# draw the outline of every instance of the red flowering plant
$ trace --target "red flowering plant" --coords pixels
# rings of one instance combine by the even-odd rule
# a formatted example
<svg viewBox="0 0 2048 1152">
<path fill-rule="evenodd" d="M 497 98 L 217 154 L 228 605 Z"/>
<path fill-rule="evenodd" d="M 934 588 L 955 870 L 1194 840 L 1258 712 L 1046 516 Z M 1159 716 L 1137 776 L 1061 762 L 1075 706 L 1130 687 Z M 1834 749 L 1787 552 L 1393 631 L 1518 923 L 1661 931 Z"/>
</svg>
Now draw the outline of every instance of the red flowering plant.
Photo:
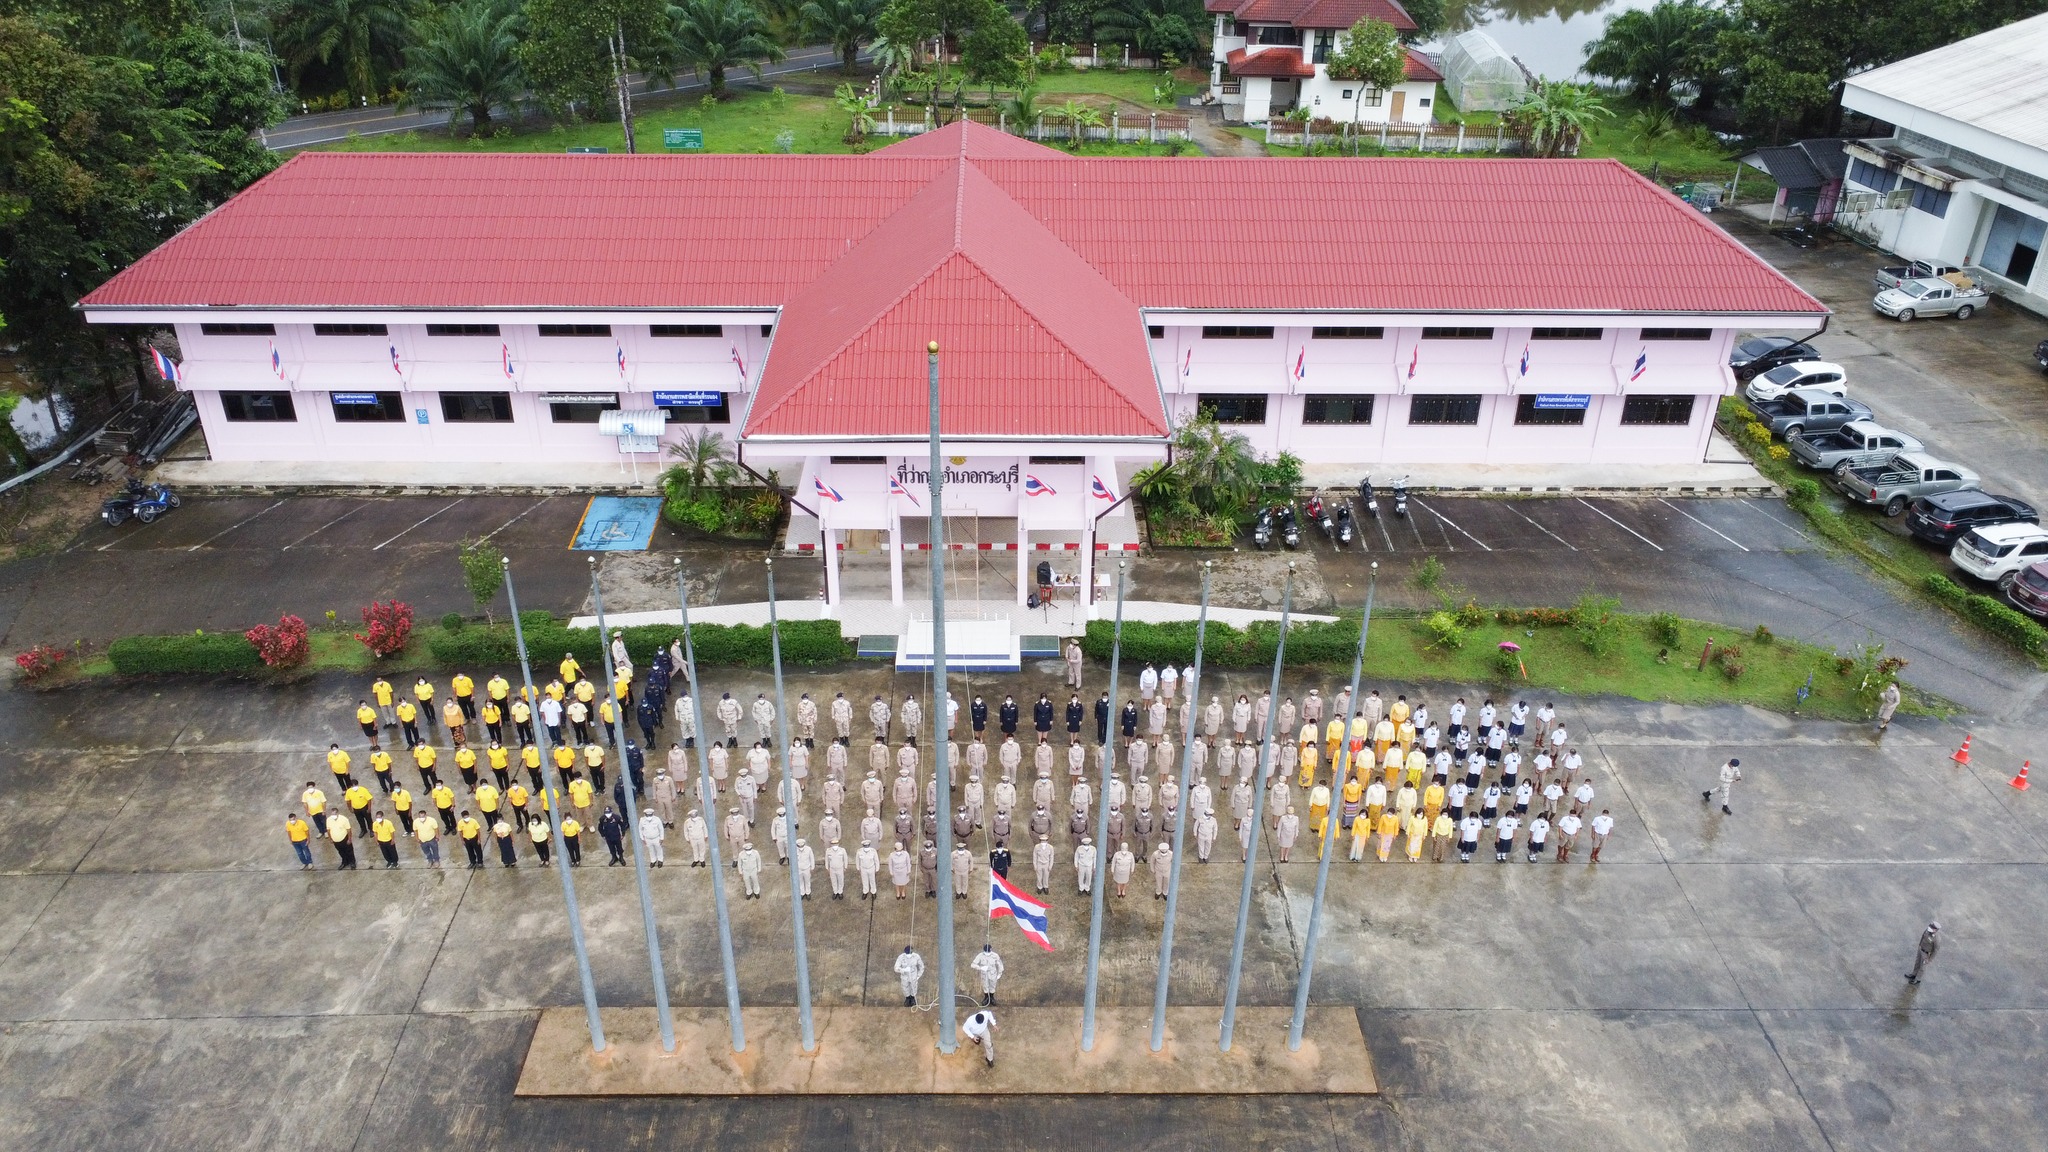
<svg viewBox="0 0 2048 1152">
<path fill-rule="evenodd" d="M 304 664 L 310 658 L 310 647 L 307 624 L 300 616 L 284 613 L 276 625 L 258 625 L 245 632 L 245 638 L 254 646 L 265 665 L 274 668 L 291 668 Z"/>
<path fill-rule="evenodd" d="M 374 601 L 362 609 L 362 619 L 366 630 L 355 634 L 355 638 L 369 648 L 375 658 L 383 658 L 402 650 L 408 642 L 413 626 L 413 609 L 408 603 L 395 600 L 385 602 Z"/>
</svg>

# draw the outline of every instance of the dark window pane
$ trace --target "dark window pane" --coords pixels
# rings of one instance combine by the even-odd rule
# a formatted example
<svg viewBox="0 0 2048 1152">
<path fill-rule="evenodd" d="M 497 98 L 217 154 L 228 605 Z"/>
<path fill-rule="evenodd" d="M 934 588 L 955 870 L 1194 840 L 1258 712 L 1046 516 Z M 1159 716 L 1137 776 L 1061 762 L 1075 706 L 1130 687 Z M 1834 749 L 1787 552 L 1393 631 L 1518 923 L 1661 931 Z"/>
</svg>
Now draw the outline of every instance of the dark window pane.
<svg viewBox="0 0 2048 1152">
<path fill-rule="evenodd" d="M 538 328 L 538 335 L 545 337 L 603 337 L 611 335 L 611 327 L 606 324 L 540 324 Z"/>
<path fill-rule="evenodd" d="M 480 324 L 463 323 L 459 324 L 426 324 L 427 335 L 431 337 L 496 337 L 500 335 L 500 327 L 495 324 Z"/>
<path fill-rule="evenodd" d="M 1410 397 L 1409 421 L 1410 425 L 1477 425 L 1482 398 L 1478 395 L 1456 394 L 1416 395 Z"/>
<path fill-rule="evenodd" d="M 202 334 L 210 336 L 275 336 L 275 325 L 267 323 L 201 323 Z"/>
<path fill-rule="evenodd" d="M 449 422 L 512 422 L 514 418 L 509 393 L 499 392 L 447 392 L 441 394 L 441 405 L 444 419 Z"/>
<path fill-rule="evenodd" d="M 1152 339 L 1160 339 L 1164 337 L 1165 330 L 1163 325 L 1148 325 L 1148 337 Z"/>
<path fill-rule="evenodd" d="M 407 417 L 401 395 L 394 392 L 362 393 L 337 393 L 330 394 L 333 417 L 337 423 L 403 422 Z"/>
<path fill-rule="evenodd" d="M 1713 330 L 1704 328 L 1643 328 L 1641 332 L 1641 338 L 1646 341 L 1703 341 L 1712 338 Z"/>
<path fill-rule="evenodd" d="M 1373 340 L 1382 339 L 1385 330 L 1381 327 L 1339 326 L 1320 326 L 1312 328 L 1312 339 L 1344 339 Z"/>
<path fill-rule="evenodd" d="M 1531 334 L 1531 339 L 1535 341 L 1551 341 L 1598 340 L 1603 337 L 1604 330 L 1600 328 L 1533 328 Z"/>
<path fill-rule="evenodd" d="M 296 422 L 296 417 L 292 394 L 285 392 L 221 392 L 220 397 L 225 419 L 235 422 Z"/>
<path fill-rule="evenodd" d="M 723 328 L 719 325 L 691 324 L 658 324 L 650 326 L 650 335 L 656 337 L 714 338 L 723 336 Z"/>
<path fill-rule="evenodd" d="M 1489 340 L 1493 338 L 1494 329 L 1490 327 L 1424 327 L 1422 338 L 1432 340 Z"/>
<path fill-rule="evenodd" d="M 1342 424 L 1365 425 L 1372 422 L 1375 397 L 1369 394 L 1360 396 L 1308 396 L 1305 401 L 1303 424 Z"/>
<path fill-rule="evenodd" d="M 1202 327 L 1202 336 L 1207 339 L 1272 339 L 1275 330 L 1269 326 L 1215 325 Z"/>
<path fill-rule="evenodd" d="M 1200 411 L 1211 417 L 1219 424 L 1265 424 L 1268 396 L 1261 394 L 1201 394 L 1198 401 Z"/>
<path fill-rule="evenodd" d="M 549 405 L 553 423 L 597 423 L 602 412 L 619 409 L 619 404 L 616 400 L 606 403 L 574 401 L 551 401 Z"/>
<path fill-rule="evenodd" d="M 1028 458 L 1030 464 L 1043 466 L 1062 465 L 1081 465 L 1085 463 L 1085 458 L 1076 456 L 1032 456 Z"/>
<path fill-rule="evenodd" d="M 861 465 L 877 465 L 886 464 L 886 457 L 878 456 L 832 456 L 829 461 L 834 464 Z"/>
<path fill-rule="evenodd" d="M 1633 395 L 1625 398 L 1620 423 L 1626 425 L 1688 425 L 1691 421 L 1696 396 L 1689 395 Z"/>
<path fill-rule="evenodd" d="M 670 423 L 715 424 L 729 423 L 731 419 L 727 394 L 720 392 L 718 404 L 712 405 L 664 405 Z"/>
<path fill-rule="evenodd" d="M 315 323 L 313 332 L 318 336 L 387 336 L 386 326 L 382 324 L 353 323 Z"/>
<path fill-rule="evenodd" d="M 1584 423 L 1587 409 L 1582 407 L 1563 408 L 1559 407 L 1538 407 L 1539 396 L 1534 395 L 1522 395 L 1518 399 L 1515 423 L 1519 425 L 1580 425 Z"/>
</svg>

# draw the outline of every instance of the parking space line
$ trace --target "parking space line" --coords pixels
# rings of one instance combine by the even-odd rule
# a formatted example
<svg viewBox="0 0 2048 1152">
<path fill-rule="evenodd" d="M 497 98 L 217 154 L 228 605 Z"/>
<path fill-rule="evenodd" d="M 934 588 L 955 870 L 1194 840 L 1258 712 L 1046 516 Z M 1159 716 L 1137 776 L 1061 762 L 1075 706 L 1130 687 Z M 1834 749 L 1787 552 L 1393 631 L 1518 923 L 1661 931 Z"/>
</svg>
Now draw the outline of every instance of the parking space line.
<svg viewBox="0 0 2048 1152">
<path fill-rule="evenodd" d="M 437 517 L 444 512 L 462 502 L 465 498 L 458 498 L 453 501 L 404 529 L 394 536 L 375 546 L 372 550 L 379 550 L 417 528 Z"/>
<path fill-rule="evenodd" d="M 280 499 L 272 504 L 229 527 L 188 548 L 187 551 L 195 551 L 217 539 L 249 523 L 283 504 L 286 500 Z"/>
<path fill-rule="evenodd" d="M 1380 532 L 1387 549 L 1390 552 L 1396 551 L 1392 543 L 1391 537 L 1385 525 L 1386 516 L 1375 514 L 1370 517 L 1373 522 Z"/>
<path fill-rule="evenodd" d="M 1737 501 L 1742 505 L 1751 509 L 1779 526 L 1787 529 L 1804 539 L 1810 540 L 1803 531 L 1796 526 L 1788 523 L 1765 511 L 1748 498 Z"/>
<path fill-rule="evenodd" d="M 1492 551 L 1491 547 L 1431 506 L 1424 504 L 1416 499 L 1416 505 L 1427 511 L 1438 520 L 1466 537 L 1486 551 Z"/>
<path fill-rule="evenodd" d="M 1575 552 L 1579 549 L 1543 525 L 1524 514 L 1517 508 L 1513 507 L 1512 503 L 1504 502 L 1503 506 L 1551 538 Z"/>
<path fill-rule="evenodd" d="M 528 508 L 479 538 L 480 542 L 487 541 L 519 520 L 548 502 L 550 498 L 544 497 Z"/>
<path fill-rule="evenodd" d="M 1746 552 L 1751 551 L 1747 547 L 1708 524 L 1667 500 L 1659 498 L 1659 502 L 1664 503 L 1690 520 Z"/>
<path fill-rule="evenodd" d="M 1574 498 L 1587 507 L 1658 551 L 1665 551 L 1662 547 L 1639 532 L 1633 529 L 1598 507 L 1581 498 Z"/>
<path fill-rule="evenodd" d="M 359 504 L 317 528 L 312 532 L 284 546 L 281 550 L 289 550 L 302 543 L 365 507 L 369 504 Z"/>
</svg>

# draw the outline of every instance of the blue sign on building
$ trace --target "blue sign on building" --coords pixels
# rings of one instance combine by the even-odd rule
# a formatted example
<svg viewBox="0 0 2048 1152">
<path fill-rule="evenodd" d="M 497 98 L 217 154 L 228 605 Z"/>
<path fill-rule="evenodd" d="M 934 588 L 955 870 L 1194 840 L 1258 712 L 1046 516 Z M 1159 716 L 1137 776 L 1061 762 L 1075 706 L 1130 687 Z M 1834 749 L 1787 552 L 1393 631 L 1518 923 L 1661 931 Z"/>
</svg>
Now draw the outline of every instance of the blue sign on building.
<svg viewBox="0 0 2048 1152">
<path fill-rule="evenodd" d="M 339 392 L 331 394 L 332 403 L 346 405 L 376 405 L 380 402 L 377 393 L 368 393 Z"/>
<path fill-rule="evenodd" d="M 1534 408 L 1538 410 L 1582 410 L 1588 408 L 1590 403 L 1590 395 L 1582 394 L 1539 394 L 1534 397 Z"/>
<path fill-rule="evenodd" d="M 654 402 L 658 407 L 716 407 L 724 402 L 724 394 L 718 391 L 700 390 L 657 390 L 653 392 Z"/>
<path fill-rule="evenodd" d="M 429 414 L 429 410 L 424 408 L 419 408 L 415 410 L 417 424 L 426 425 L 430 423 Z"/>
</svg>

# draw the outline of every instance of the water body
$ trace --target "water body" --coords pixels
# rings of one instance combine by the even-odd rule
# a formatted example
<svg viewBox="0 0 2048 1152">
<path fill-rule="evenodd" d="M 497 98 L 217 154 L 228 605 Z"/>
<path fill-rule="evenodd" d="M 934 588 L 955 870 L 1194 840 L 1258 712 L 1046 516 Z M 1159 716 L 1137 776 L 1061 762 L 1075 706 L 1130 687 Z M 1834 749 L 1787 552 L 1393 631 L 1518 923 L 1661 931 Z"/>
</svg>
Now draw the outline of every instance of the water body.
<svg viewBox="0 0 2048 1152">
<path fill-rule="evenodd" d="M 1655 0 L 1470 0 L 1450 6 L 1447 13 L 1448 37 L 1475 28 L 1486 31 L 1506 52 L 1519 58 L 1531 72 L 1549 79 L 1577 78 L 1584 56 L 1584 45 L 1602 35 L 1608 15 L 1624 10 L 1650 7 Z"/>
</svg>

